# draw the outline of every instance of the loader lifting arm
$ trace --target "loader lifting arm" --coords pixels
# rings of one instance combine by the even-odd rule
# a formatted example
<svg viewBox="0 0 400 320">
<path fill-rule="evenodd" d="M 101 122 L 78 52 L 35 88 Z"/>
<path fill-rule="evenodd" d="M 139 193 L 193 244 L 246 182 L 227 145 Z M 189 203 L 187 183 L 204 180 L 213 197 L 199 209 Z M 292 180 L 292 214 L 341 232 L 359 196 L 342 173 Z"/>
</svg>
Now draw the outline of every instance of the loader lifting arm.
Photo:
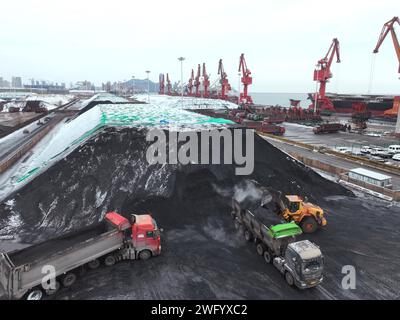
<svg viewBox="0 0 400 320">
<path fill-rule="evenodd" d="M 399 68 L 398 71 L 400 74 L 400 47 L 398 39 L 394 29 L 394 26 L 396 22 L 400 25 L 400 20 L 398 17 L 394 17 L 389 21 L 384 24 L 376 46 L 374 50 L 373 49 L 373 53 L 378 53 L 379 49 L 386 37 L 389 32 L 391 33 L 392 39 L 395 49 L 399 64 Z"/>
</svg>

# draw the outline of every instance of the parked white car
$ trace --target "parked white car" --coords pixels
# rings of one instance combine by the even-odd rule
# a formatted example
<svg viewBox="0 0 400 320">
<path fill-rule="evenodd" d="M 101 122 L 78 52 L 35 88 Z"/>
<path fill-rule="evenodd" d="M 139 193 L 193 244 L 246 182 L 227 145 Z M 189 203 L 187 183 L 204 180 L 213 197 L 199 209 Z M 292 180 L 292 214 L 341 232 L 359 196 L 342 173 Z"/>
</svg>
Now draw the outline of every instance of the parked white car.
<svg viewBox="0 0 400 320">
<path fill-rule="evenodd" d="M 388 148 L 388 153 L 393 154 L 391 155 L 399 154 L 400 152 L 400 145 L 390 145 Z"/>
<path fill-rule="evenodd" d="M 377 147 L 378 148 L 373 148 L 370 153 L 373 156 L 378 156 L 382 158 L 390 158 L 391 156 L 386 149 Z"/>
<path fill-rule="evenodd" d="M 399 153 L 397 154 L 396 154 L 392 156 L 392 160 L 399 161 L 400 161 L 400 153 Z"/>
<path fill-rule="evenodd" d="M 351 150 L 349 148 L 345 147 L 337 147 L 336 150 L 337 151 L 341 153 L 350 154 L 351 154 Z"/>
<path fill-rule="evenodd" d="M 364 154 L 368 154 L 371 153 L 372 149 L 372 147 L 368 146 L 362 146 L 360 150 L 360 152 Z"/>
</svg>

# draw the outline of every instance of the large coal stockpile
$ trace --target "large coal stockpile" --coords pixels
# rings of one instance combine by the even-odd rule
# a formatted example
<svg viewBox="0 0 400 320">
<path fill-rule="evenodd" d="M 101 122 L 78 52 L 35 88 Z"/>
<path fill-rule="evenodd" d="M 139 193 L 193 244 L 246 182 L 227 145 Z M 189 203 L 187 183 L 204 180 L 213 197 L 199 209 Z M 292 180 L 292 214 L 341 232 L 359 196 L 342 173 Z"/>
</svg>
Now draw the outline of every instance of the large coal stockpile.
<svg viewBox="0 0 400 320">
<path fill-rule="evenodd" d="M 9 197 L 0 205 L 0 235 L 19 235 L 21 242 L 36 243 L 99 222 L 107 211 L 115 210 L 127 216 L 134 210 L 149 210 L 158 204 L 164 206 L 165 215 L 176 224 L 195 223 L 201 213 L 208 214 L 207 209 L 216 198 L 216 194 L 229 195 L 229 190 L 245 179 L 253 179 L 262 185 L 269 186 L 288 194 L 298 194 L 316 200 L 329 195 L 348 195 L 347 191 L 339 185 L 328 181 L 300 163 L 294 160 L 271 145 L 259 136 L 255 135 L 255 161 L 254 172 L 249 176 L 235 176 L 235 165 L 200 165 L 196 164 L 182 165 L 149 165 L 146 158 L 146 151 L 151 143 L 145 140 L 146 130 L 127 128 L 107 128 L 92 138 Z M 196 205 L 196 214 L 189 208 Z M 189 195 L 195 195 L 195 200 L 191 199 Z"/>
</svg>

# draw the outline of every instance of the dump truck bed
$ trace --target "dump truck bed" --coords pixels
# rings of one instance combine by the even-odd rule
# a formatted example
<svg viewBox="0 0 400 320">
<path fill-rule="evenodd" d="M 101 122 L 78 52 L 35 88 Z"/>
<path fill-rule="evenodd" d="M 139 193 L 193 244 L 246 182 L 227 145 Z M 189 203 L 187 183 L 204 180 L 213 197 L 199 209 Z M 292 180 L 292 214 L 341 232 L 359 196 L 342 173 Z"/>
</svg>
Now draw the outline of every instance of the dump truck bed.
<svg viewBox="0 0 400 320">
<path fill-rule="evenodd" d="M 43 260 L 67 249 L 94 237 L 98 236 L 106 231 L 106 225 L 102 222 L 67 234 L 56 238 L 51 239 L 45 242 L 8 253 L 8 255 L 13 263 L 16 267 L 22 265 L 33 262 Z"/>
</svg>

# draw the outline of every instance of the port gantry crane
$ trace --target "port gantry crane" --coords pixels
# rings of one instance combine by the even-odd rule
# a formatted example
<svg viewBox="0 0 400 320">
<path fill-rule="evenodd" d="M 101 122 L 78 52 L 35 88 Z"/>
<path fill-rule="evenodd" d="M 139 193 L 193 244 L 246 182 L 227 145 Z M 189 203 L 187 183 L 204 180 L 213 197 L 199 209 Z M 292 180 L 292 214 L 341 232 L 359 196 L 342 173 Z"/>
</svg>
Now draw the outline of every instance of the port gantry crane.
<svg viewBox="0 0 400 320">
<path fill-rule="evenodd" d="M 210 85 L 210 82 L 209 77 L 206 71 L 206 67 L 204 62 L 203 64 L 202 71 L 203 82 L 203 86 L 204 90 L 203 95 L 204 98 L 208 98 L 209 97 L 209 93 L 208 89 Z"/>
<path fill-rule="evenodd" d="M 334 38 L 328 51 L 324 58 L 320 59 L 317 64 L 317 69 L 314 70 L 314 81 L 319 82 L 319 91 L 315 94 L 314 99 L 315 106 L 320 110 L 326 110 L 333 111 L 335 110 L 333 104 L 330 99 L 326 97 L 326 84 L 332 76 L 331 70 L 330 70 L 335 54 L 337 58 L 336 62 L 340 64 L 340 55 L 339 42 L 337 38 Z M 310 107 L 314 107 L 312 104 Z"/>
<path fill-rule="evenodd" d="M 193 95 L 193 91 L 192 93 L 193 87 L 194 75 L 194 71 L 192 68 L 191 72 L 191 76 L 188 82 L 188 95 L 191 96 Z"/>
<path fill-rule="evenodd" d="M 219 62 L 218 73 L 220 76 L 221 89 L 221 93 L 220 98 L 224 100 L 228 99 L 227 98 L 227 92 L 231 90 L 231 87 L 227 78 L 227 75 L 225 71 L 224 70 L 222 59 L 220 59 Z"/>
<path fill-rule="evenodd" d="M 395 22 L 400 25 L 400 20 L 398 17 L 394 17 L 384 24 L 381 31 L 377 44 L 373 52 L 374 54 L 378 53 L 379 49 L 389 32 L 390 32 L 399 64 L 398 73 L 400 73 L 400 47 L 398 39 L 394 29 Z M 400 108 L 397 102 L 392 109 L 385 111 L 385 114 L 397 114 L 397 120 L 395 132 L 398 136 L 400 133 Z"/>
<path fill-rule="evenodd" d="M 160 74 L 159 77 L 159 94 L 163 95 L 165 93 L 165 89 L 164 74 Z"/>
<path fill-rule="evenodd" d="M 200 69 L 200 64 L 198 64 L 198 68 L 194 83 L 195 89 L 195 95 L 196 97 L 200 97 L 200 83 L 201 85 L 200 78 L 200 73 L 201 67 Z"/>
<path fill-rule="evenodd" d="M 243 52 L 240 57 L 239 67 L 238 72 L 242 72 L 241 83 L 242 81 L 243 87 L 243 93 L 240 92 L 239 103 L 242 104 L 252 104 L 253 102 L 252 97 L 248 95 L 248 86 L 253 83 L 252 82 L 251 72 L 247 67 L 246 61 L 245 60 Z"/>
<path fill-rule="evenodd" d="M 167 86 L 167 95 L 171 95 L 171 83 L 169 78 L 169 74 L 167 72 L 166 76 Z"/>
</svg>

